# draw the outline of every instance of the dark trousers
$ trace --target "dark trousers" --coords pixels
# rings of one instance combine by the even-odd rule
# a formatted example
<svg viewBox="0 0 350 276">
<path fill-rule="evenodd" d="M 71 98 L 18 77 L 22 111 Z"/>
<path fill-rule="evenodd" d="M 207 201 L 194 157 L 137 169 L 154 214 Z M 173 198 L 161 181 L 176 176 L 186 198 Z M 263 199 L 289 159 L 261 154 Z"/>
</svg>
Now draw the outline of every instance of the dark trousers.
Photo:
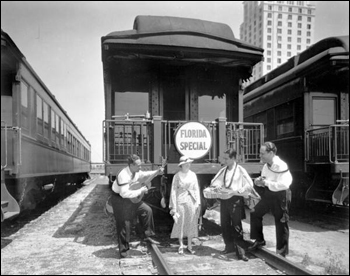
<svg viewBox="0 0 350 276">
<path fill-rule="evenodd" d="M 131 225 L 134 219 L 134 218 L 138 218 L 140 225 L 142 238 L 154 235 L 154 225 L 152 209 L 148 205 L 142 201 L 138 203 L 132 203 L 130 199 L 123 198 L 118 194 L 113 194 L 111 201 L 112 206 L 114 215 L 116 222 L 117 234 L 119 250 L 121 257 L 125 257 L 129 248 L 130 237 L 131 231 Z"/>
<path fill-rule="evenodd" d="M 273 215 L 275 220 L 276 236 L 277 241 L 276 245 L 277 253 L 286 256 L 289 252 L 289 228 L 288 224 L 289 218 L 289 208 L 291 200 L 291 194 L 290 190 L 285 191 L 273 192 L 266 187 L 261 196 L 261 200 L 255 207 L 255 211 L 251 213 L 250 218 L 250 233 L 251 239 L 255 239 L 259 241 L 264 241 L 263 228 L 263 217 L 267 212 L 271 211 Z"/>
<path fill-rule="evenodd" d="M 220 214 L 222 233 L 225 245 L 225 249 L 231 251 L 236 250 L 237 254 L 241 255 L 245 253 L 244 248 L 243 230 L 242 223 L 242 215 L 244 210 L 243 197 L 238 196 L 234 196 L 229 199 L 225 200 L 221 200 L 220 209 Z"/>
</svg>

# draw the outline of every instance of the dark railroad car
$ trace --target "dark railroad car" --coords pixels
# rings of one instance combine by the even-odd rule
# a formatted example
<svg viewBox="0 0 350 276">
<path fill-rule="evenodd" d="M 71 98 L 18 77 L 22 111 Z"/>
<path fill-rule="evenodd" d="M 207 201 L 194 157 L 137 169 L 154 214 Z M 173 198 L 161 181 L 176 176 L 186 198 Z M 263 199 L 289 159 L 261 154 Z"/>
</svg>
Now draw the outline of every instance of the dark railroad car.
<svg viewBox="0 0 350 276">
<path fill-rule="evenodd" d="M 34 208 L 44 198 L 49 194 L 62 192 L 66 183 L 81 183 L 87 178 L 90 171 L 90 156 L 91 146 L 44 83 L 35 72 L 7 33 L 1 30 L 1 221 L 16 215 L 21 211 Z"/>
<path fill-rule="evenodd" d="M 262 123 L 243 123 L 243 92 L 241 88 L 242 82 L 251 76 L 252 67 L 262 59 L 262 49 L 235 39 L 230 27 L 224 24 L 194 19 L 160 16 L 136 16 L 132 30 L 113 32 L 101 38 L 105 95 L 105 119 L 103 124 L 105 172 L 112 182 L 120 169 L 125 166 L 127 156 L 132 153 L 140 155 L 144 163 L 143 169 L 151 169 L 160 164 L 163 157 L 167 160 L 167 181 L 155 178 L 154 185 L 160 185 L 161 195 L 167 199 L 173 175 L 178 171 L 179 156 L 185 154 L 194 159 L 191 168 L 198 176 L 202 188 L 210 183 L 210 179 L 216 174 L 220 167 L 219 156 L 228 148 L 236 148 L 239 154 L 239 162 L 252 174 L 260 172 L 259 155 L 259 148 L 263 135 Z"/>
<path fill-rule="evenodd" d="M 349 36 L 326 38 L 316 43 L 306 50 L 290 59 L 284 64 L 269 73 L 247 87 L 244 92 L 244 121 L 264 123 L 264 139 L 275 142 L 278 148 L 278 154 L 287 161 L 293 174 L 294 179 L 292 187 L 295 204 L 300 200 L 318 201 L 325 204 L 344 205 L 349 206 L 348 194 L 349 190 Z"/>
</svg>

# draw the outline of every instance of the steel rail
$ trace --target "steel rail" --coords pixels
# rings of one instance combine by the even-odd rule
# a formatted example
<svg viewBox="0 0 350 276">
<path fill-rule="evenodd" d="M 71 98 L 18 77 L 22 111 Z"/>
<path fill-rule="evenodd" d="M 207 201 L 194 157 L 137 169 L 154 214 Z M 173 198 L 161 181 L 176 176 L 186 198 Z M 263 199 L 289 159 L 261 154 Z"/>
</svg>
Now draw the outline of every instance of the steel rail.
<svg viewBox="0 0 350 276">
<path fill-rule="evenodd" d="M 149 243 L 148 242 L 147 248 L 148 246 L 148 249 L 151 253 L 152 258 L 154 265 L 157 268 L 159 275 L 174 275 L 174 274 L 169 267 L 167 263 L 163 257 L 162 254 L 157 246 L 153 244 Z"/>
<path fill-rule="evenodd" d="M 250 251 L 250 253 L 263 260 L 270 265 L 274 267 L 284 273 L 288 275 L 317 275 L 299 265 L 290 261 L 287 259 L 273 252 L 262 247 L 261 247 L 259 248 L 258 248 L 254 251 Z M 254 243 L 247 241 L 251 246 Z"/>
</svg>

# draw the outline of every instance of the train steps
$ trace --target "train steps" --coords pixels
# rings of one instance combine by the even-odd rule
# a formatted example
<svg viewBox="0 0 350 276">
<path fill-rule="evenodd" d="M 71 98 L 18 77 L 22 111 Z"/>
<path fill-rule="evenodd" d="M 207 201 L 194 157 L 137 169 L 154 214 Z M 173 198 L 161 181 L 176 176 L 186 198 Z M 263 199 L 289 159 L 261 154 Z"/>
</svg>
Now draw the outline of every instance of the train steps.
<svg viewBox="0 0 350 276">
<path fill-rule="evenodd" d="M 8 191 L 6 187 L 5 182 L 3 177 L 3 173 L 2 172 L 1 183 L 1 222 L 2 222 L 7 219 L 12 218 L 16 216 L 20 213 L 20 208 L 17 202 L 11 195 Z"/>
</svg>

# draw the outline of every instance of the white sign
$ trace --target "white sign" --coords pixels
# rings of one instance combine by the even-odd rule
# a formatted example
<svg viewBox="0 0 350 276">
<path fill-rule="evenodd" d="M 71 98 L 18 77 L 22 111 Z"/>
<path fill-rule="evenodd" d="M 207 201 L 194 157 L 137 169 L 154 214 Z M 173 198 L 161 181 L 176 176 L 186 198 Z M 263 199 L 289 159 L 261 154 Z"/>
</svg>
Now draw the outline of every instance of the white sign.
<svg viewBox="0 0 350 276">
<path fill-rule="evenodd" d="M 198 159 L 206 155 L 210 149 L 212 144 L 212 138 L 209 131 L 206 126 L 201 123 L 197 122 L 188 122 L 178 128 L 175 134 L 175 144 L 176 148 L 180 154 L 185 155 L 192 159 Z"/>
</svg>

